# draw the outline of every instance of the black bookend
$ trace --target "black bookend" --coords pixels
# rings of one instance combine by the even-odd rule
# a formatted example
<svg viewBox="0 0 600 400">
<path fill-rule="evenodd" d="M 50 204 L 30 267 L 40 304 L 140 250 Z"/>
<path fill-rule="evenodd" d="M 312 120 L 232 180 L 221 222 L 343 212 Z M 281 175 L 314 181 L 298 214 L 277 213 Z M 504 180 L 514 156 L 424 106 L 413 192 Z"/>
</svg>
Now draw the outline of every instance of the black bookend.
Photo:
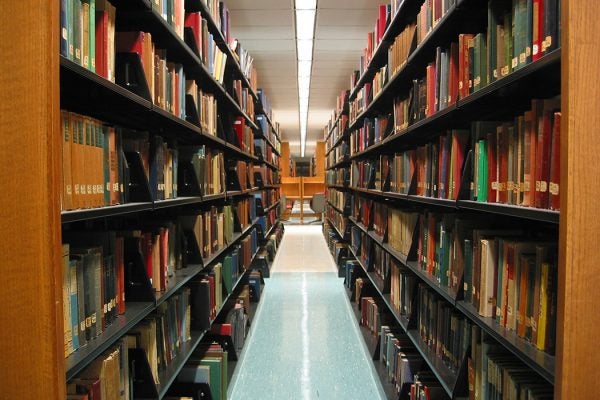
<svg viewBox="0 0 600 400">
<path fill-rule="evenodd" d="M 204 337 L 204 341 L 211 343 L 217 343 L 227 352 L 228 356 L 228 361 L 238 361 L 238 356 L 235 350 L 235 346 L 234 346 L 232 337 L 228 335 L 221 335 L 208 332 Z"/>
<path fill-rule="evenodd" d="M 129 368 L 133 389 L 133 395 L 135 399 L 159 399 L 158 393 L 147 358 L 145 351 L 142 348 L 128 349 Z"/>
<path fill-rule="evenodd" d="M 252 262 L 252 263 L 249 269 L 258 271 L 261 273 L 261 277 L 264 278 L 268 278 L 270 277 L 270 273 L 268 261 L 267 261 L 266 257 L 262 256 L 257 256 Z"/>
<path fill-rule="evenodd" d="M 127 302 L 146 302 L 155 300 L 154 291 L 151 284 L 142 255 L 139 250 L 139 238 L 132 238 L 126 237 L 124 249 L 125 269 L 125 297 Z"/>
<path fill-rule="evenodd" d="M 228 166 L 226 174 L 227 180 L 227 190 L 230 191 L 240 191 L 242 190 L 239 179 L 236 164 L 233 164 Z"/>
<path fill-rule="evenodd" d="M 264 184 L 263 180 L 262 175 L 260 172 L 256 171 L 254 173 L 254 180 L 255 186 L 262 189 L 263 187 L 264 189 Z"/>
<path fill-rule="evenodd" d="M 186 114 L 186 121 L 187 121 L 195 125 L 200 126 L 200 117 L 199 117 L 197 105 L 192 95 L 186 94 L 185 100 Z"/>
<path fill-rule="evenodd" d="M 419 230 L 420 225 L 418 220 L 416 221 L 412 236 L 411 246 L 406 258 L 407 262 L 409 261 L 413 261 L 417 260 L 418 252 Z"/>
<path fill-rule="evenodd" d="M 474 157 L 473 150 L 470 150 L 467 154 L 464 163 L 458 198 L 460 200 L 469 200 L 471 196 L 472 188 L 473 164 Z"/>
<path fill-rule="evenodd" d="M 190 48 L 197 57 L 200 58 L 200 53 L 193 30 L 191 27 L 184 27 L 184 41 Z"/>
<path fill-rule="evenodd" d="M 376 361 L 380 360 L 381 344 L 381 335 L 377 335 L 377 340 L 375 348 L 372 356 L 372 360 Z"/>
<path fill-rule="evenodd" d="M 201 196 L 202 190 L 200 186 L 200 182 L 193 164 L 189 159 L 185 160 L 181 159 L 178 168 L 178 195 L 183 197 L 187 196 L 194 197 Z"/>
<path fill-rule="evenodd" d="M 261 198 L 255 198 L 255 211 L 256 215 L 263 215 L 264 213 L 264 209 Z"/>
<path fill-rule="evenodd" d="M 260 160 L 258 161 L 263 161 L 264 159 L 264 157 L 262 153 L 262 148 L 259 146 L 255 145 L 254 148 L 254 155 Z"/>
<path fill-rule="evenodd" d="M 208 281 L 202 281 L 201 279 L 197 279 L 190 285 L 191 291 L 190 299 L 191 311 L 191 326 L 193 330 L 204 331 L 210 329 L 210 289 Z"/>
<path fill-rule="evenodd" d="M 119 156 L 121 161 L 120 178 L 121 183 L 120 192 L 120 203 L 123 204 L 131 202 L 130 195 L 130 186 L 131 176 L 130 170 L 125 153 L 121 150 L 119 152 Z M 148 201 L 151 201 L 151 198 L 149 197 Z"/>
<path fill-rule="evenodd" d="M 212 400 L 213 398 L 211 393 L 209 384 L 205 383 L 192 383 L 175 381 L 171 386 L 167 392 L 167 396 L 174 397 L 191 397 L 195 400 Z"/>
<path fill-rule="evenodd" d="M 458 372 L 456 382 L 455 380 L 453 391 L 455 398 L 463 397 L 467 397 L 469 392 L 468 381 L 468 360 L 466 355 L 464 355 Z"/>
<path fill-rule="evenodd" d="M 130 202 L 146 202 L 153 201 L 149 183 L 144 170 L 141 156 L 139 152 L 125 152 L 127 162 L 129 171 L 128 196 L 127 196 Z"/>
<path fill-rule="evenodd" d="M 148 83 L 145 76 L 142 63 L 139 55 L 135 53 L 116 53 L 115 58 L 115 79 L 116 83 L 139 96 L 151 102 L 152 102 L 152 98 L 150 92 Z"/>
<path fill-rule="evenodd" d="M 413 195 L 416 194 L 418 181 L 416 167 L 414 173 L 413 171 L 413 175 L 411 178 L 410 184 L 408 190 L 407 194 Z"/>
</svg>

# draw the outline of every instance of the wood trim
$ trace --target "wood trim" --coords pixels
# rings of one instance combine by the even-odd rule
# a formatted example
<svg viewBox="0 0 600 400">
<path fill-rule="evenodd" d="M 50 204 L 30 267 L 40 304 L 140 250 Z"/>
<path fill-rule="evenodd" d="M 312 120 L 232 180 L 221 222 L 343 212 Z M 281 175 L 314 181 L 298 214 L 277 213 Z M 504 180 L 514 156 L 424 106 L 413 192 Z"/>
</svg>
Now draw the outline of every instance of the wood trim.
<svg viewBox="0 0 600 400">
<path fill-rule="evenodd" d="M 326 145 L 325 147 L 326 141 L 317 141 L 316 144 L 315 154 L 316 170 L 316 175 L 314 175 L 324 181 L 325 177 L 325 151 Z"/>
<path fill-rule="evenodd" d="M 281 155 L 280 159 L 281 171 L 281 177 L 290 177 L 290 169 L 289 171 L 290 163 L 290 146 L 289 142 L 282 142 L 281 145 Z"/>
<path fill-rule="evenodd" d="M 562 81 L 561 200 L 559 266 L 559 281 L 557 320 L 557 362 L 555 399 L 589 399 L 597 397 L 597 384 L 600 380 L 600 352 L 598 348 L 598 334 L 600 326 L 600 314 L 596 311 L 600 281 L 599 247 L 600 227 L 600 187 L 598 183 L 598 127 L 600 123 L 600 86 L 598 82 L 598 67 L 600 60 L 599 24 L 596 17 L 600 11 L 600 3 L 596 0 L 562 1 L 561 2 L 562 14 Z"/>
<path fill-rule="evenodd" d="M 0 58 L 0 83 L 3 99 L 0 109 L 2 144 L 0 154 L 3 166 L 0 170 L 3 194 L 0 198 L 0 215 L 5 231 L 0 246 L 2 257 L 2 277 L 4 290 L 0 291 L 0 355 L 0 385 L 3 398 L 39 398 L 61 400 L 65 398 L 64 341 L 62 318 L 62 293 L 60 202 L 61 177 L 60 172 L 59 95 L 59 1 L 21 1 L 0 3 L 0 53 L 6 56 Z"/>
</svg>

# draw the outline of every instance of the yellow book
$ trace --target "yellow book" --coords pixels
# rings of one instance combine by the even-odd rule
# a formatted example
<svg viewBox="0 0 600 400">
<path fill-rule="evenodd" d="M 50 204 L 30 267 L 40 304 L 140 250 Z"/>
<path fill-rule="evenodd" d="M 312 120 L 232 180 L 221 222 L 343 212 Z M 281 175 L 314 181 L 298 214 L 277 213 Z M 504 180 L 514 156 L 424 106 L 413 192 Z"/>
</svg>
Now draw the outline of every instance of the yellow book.
<svg viewBox="0 0 600 400">
<path fill-rule="evenodd" d="M 545 350 L 546 329 L 547 325 L 548 305 L 549 296 L 548 295 L 549 273 L 550 265 L 544 262 L 541 266 L 541 272 L 540 295 L 539 302 L 540 300 L 540 311 L 538 323 L 538 330 L 536 347 L 541 350 Z"/>
</svg>

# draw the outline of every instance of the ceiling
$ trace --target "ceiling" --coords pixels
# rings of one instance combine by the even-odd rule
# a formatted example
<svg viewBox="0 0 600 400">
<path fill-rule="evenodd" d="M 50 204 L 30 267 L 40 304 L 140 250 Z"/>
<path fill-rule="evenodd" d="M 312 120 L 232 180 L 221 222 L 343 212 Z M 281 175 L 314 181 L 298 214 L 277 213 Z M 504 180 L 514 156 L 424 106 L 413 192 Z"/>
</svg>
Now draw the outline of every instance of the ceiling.
<svg viewBox="0 0 600 400">
<path fill-rule="evenodd" d="M 270 100 L 274 120 L 280 123 L 283 141 L 289 141 L 292 155 L 300 155 L 297 73 L 293 0 L 227 0 L 226 4 L 230 12 L 230 32 L 253 57 L 258 76 L 258 85 L 264 89 Z M 381 0 L 317 0 L 317 14 L 316 19 L 306 144 L 306 156 L 312 156 L 317 140 L 323 140 L 323 130 L 336 106 L 336 97 L 344 90 L 349 89 L 351 71 L 358 69 L 360 57 L 366 44 L 367 32 L 373 30 L 377 17 L 377 7 Z"/>
</svg>

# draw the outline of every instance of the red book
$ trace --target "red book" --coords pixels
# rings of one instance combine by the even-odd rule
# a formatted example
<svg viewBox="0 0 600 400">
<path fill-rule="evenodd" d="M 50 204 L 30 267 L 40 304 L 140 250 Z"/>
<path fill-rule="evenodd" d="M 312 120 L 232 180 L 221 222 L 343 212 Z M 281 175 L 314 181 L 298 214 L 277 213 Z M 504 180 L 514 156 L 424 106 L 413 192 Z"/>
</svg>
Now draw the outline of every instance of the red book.
<svg viewBox="0 0 600 400">
<path fill-rule="evenodd" d="M 459 46 L 457 42 L 452 42 L 450 48 L 449 76 L 448 86 L 449 84 L 448 98 L 447 100 L 448 106 L 455 104 L 458 99 L 459 81 Z"/>
<path fill-rule="evenodd" d="M 124 314 L 126 310 L 125 299 L 125 283 L 124 268 L 125 270 L 124 261 L 124 237 L 117 237 L 115 243 L 115 256 L 117 275 L 117 296 L 118 314 Z"/>
<path fill-rule="evenodd" d="M 561 112 L 554 112 L 554 120 L 552 132 L 552 139 L 550 163 L 549 201 L 549 207 L 553 210 L 560 210 L 560 141 L 561 119 Z"/>
<path fill-rule="evenodd" d="M 473 39 L 473 34 L 459 34 L 459 44 L 458 49 L 459 53 L 458 62 L 458 94 L 460 99 L 467 97 L 469 94 L 469 41 Z"/>
<path fill-rule="evenodd" d="M 535 61 L 542 57 L 542 44 L 544 40 L 545 36 L 544 31 L 544 22 L 545 18 L 544 9 L 544 0 L 533 0 L 533 37 L 532 56 L 532 60 Z"/>
<path fill-rule="evenodd" d="M 195 12 L 193 13 L 186 13 L 185 18 L 184 27 L 191 29 L 196 43 L 196 45 L 200 53 L 202 46 L 202 17 L 200 12 Z"/>
<path fill-rule="evenodd" d="M 213 324 L 211 327 L 211 333 L 214 334 L 224 336 L 232 336 L 233 333 L 231 324 Z"/>
<path fill-rule="evenodd" d="M 550 157 L 552 126 L 552 119 L 554 112 L 561 105 L 554 99 L 544 100 L 542 114 L 538 119 L 537 145 L 536 152 L 536 181 L 535 206 L 539 208 L 548 208 L 548 183 L 550 176 Z"/>
<path fill-rule="evenodd" d="M 497 152 L 496 137 L 496 132 L 492 132 L 487 134 L 487 145 L 488 167 L 488 202 L 493 203 L 497 202 L 498 184 Z"/>
<path fill-rule="evenodd" d="M 384 5 L 379 5 L 379 17 L 377 23 L 378 30 L 377 43 L 380 43 L 382 39 L 386 29 L 387 15 L 387 5 L 383 4 Z"/>
<path fill-rule="evenodd" d="M 216 294 L 215 287 L 215 278 L 213 275 L 209 275 L 208 278 L 210 290 L 210 310 L 211 320 L 213 320 L 216 316 L 216 311 L 215 292 Z"/>
<path fill-rule="evenodd" d="M 159 232 L 160 236 L 160 264 L 161 290 L 165 290 L 167 288 L 168 278 L 168 253 L 169 249 L 168 242 L 169 242 L 168 229 L 164 228 L 160 228 Z"/>
<path fill-rule="evenodd" d="M 496 140 L 497 146 L 497 152 L 496 156 L 498 165 L 498 202 L 506 204 L 507 202 L 507 192 L 508 170 L 508 124 L 505 123 L 497 128 L 497 136 Z"/>
<path fill-rule="evenodd" d="M 233 124 L 236 135 L 240 149 L 245 150 L 245 144 L 243 139 L 244 137 L 244 129 L 245 121 L 243 117 L 237 117 Z"/>
<path fill-rule="evenodd" d="M 375 35 L 373 31 L 368 33 L 367 44 L 366 54 L 365 63 L 365 67 L 369 65 L 373 52 L 373 44 Z"/>
<path fill-rule="evenodd" d="M 427 101 L 426 116 L 428 117 L 432 116 L 435 112 L 435 93 L 436 77 L 435 64 L 430 62 L 426 69 L 426 95 Z"/>
<path fill-rule="evenodd" d="M 467 143 L 469 138 L 469 131 L 453 130 L 452 133 L 452 146 L 455 150 L 455 154 L 454 165 L 451 166 L 452 180 L 454 186 L 452 190 L 453 196 L 452 200 L 457 200 L 460 190 L 460 185 L 462 174 L 462 168 L 465 156 L 465 152 Z"/>
<path fill-rule="evenodd" d="M 108 31 L 109 15 L 108 10 L 96 10 L 95 23 L 96 32 L 95 30 L 96 50 L 96 73 L 104 78 L 108 79 L 108 53 L 107 55 L 108 47 Z"/>
</svg>

